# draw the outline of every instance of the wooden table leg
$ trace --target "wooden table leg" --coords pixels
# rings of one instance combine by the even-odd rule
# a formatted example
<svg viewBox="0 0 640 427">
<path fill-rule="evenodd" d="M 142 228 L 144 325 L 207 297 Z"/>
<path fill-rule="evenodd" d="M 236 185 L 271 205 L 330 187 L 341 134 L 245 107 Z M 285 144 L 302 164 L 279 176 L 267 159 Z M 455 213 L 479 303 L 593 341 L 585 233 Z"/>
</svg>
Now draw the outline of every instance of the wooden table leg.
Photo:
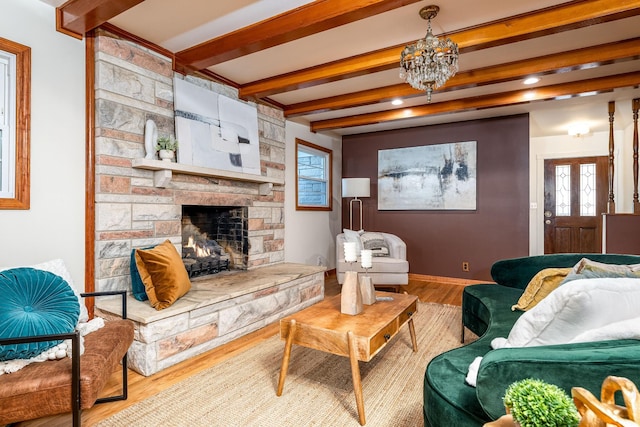
<svg viewBox="0 0 640 427">
<path fill-rule="evenodd" d="M 410 318 L 408 322 L 409 329 L 414 352 L 418 351 L 417 345 L 417 341 L 415 331 L 414 323 L 413 318 Z"/>
<path fill-rule="evenodd" d="M 365 425 L 366 423 L 361 379 L 357 355 L 356 352 L 356 341 L 353 333 L 350 330 L 347 334 L 349 351 L 349 356 L 352 374 L 354 390 L 360 425 Z"/>
<path fill-rule="evenodd" d="M 293 341 L 295 333 L 296 325 L 296 319 L 291 319 L 289 326 L 289 331 L 285 345 L 281 368 L 278 384 L 277 393 L 276 391 L 277 396 L 281 396 L 283 391 L 284 384 L 288 368 Z"/>
</svg>

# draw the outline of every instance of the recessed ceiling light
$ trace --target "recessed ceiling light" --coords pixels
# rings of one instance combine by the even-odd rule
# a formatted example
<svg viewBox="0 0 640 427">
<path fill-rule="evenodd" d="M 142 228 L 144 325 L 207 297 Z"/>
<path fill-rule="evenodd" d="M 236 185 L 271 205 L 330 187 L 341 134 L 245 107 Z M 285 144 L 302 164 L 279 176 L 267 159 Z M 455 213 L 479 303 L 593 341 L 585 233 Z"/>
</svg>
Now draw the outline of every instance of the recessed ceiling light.
<svg viewBox="0 0 640 427">
<path fill-rule="evenodd" d="M 531 77 L 526 79 L 525 79 L 523 83 L 526 85 L 529 85 L 534 84 L 540 81 L 540 79 L 536 77 Z"/>
<path fill-rule="evenodd" d="M 392 105 L 398 106 L 396 105 L 401 105 L 403 104 L 403 100 L 401 99 L 396 99 L 392 100 Z"/>
</svg>

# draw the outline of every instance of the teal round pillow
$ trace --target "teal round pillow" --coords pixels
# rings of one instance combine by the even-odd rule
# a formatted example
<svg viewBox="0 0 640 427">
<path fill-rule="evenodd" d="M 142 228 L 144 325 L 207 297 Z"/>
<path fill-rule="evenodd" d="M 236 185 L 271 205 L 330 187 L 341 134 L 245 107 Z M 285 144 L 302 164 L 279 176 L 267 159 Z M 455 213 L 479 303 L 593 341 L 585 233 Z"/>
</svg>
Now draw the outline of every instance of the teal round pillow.
<svg viewBox="0 0 640 427">
<path fill-rule="evenodd" d="M 0 338 L 16 338 L 40 335 L 68 333 L 73 332 L 78 321 L 80 310 L 78 299 L 68 283 L 61 277 L 47 271 L 30 268 L 15 268 L 0 272 Z M 7 345 L 0 346 L 0 361 L 31 358 L 53 347 L 62 341 L 52 341 Z"/>
</svg>

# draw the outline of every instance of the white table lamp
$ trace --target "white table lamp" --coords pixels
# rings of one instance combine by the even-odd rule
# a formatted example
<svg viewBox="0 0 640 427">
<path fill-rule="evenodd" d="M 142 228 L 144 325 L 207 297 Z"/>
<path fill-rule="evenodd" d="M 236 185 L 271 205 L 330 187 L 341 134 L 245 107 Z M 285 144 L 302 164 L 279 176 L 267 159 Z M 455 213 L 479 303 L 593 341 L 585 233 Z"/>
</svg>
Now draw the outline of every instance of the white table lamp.
<svg viewBox="0 0 640 427">
<path fill-rule="evenodd" d="M 362 202 L 358 197 L 370 197 L 370 178 L 342 178 L 342 198 L 353 197 L 349 204 L 349 211 L 350 229 L 353 229 L 353 204 L 358 202 L 360 213 L 360 229 L 363 229 L 363 221 Z"/>
</svg>

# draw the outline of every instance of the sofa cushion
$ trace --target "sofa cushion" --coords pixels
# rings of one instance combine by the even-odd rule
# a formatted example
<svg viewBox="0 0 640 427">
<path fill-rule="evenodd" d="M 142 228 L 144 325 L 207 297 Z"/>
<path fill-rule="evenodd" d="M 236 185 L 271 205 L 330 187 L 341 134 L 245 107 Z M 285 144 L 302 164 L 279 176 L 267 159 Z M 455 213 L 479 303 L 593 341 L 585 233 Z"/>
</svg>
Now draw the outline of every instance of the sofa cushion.
<svg viewBox="0 0 640 427">
<path fill-rule="evenodd" d="M 137 267 L 142 280 L 145 285 L 145 290 L 151 305 L 157 310 L 169 307 L 179 298 L 187 293 L 191 289 L 191 284 L 185 267 L 179 254 L 172 243 L 168 239 L 166 241 L 152 249 L 144 250 L 136 250 L 135 255 Z"/>
<path fill-rule="evenodd" d="M 77 297 L 67 282 L 61 277 L 47 271 L 24 267 L 7 270 L 0 272 L 0 332 L 0 338 L 17 338 L 41 335 L 69 333 L 73 331 L 78 321 L 80 309 Z M 15 359 L 27 359 L 35 356 L 59 344 L 62 340 L 0 346 L 0 361 Z"/>
<path fill-rule="evenodd" d="M 370 273 L 408 273 L 409 269 L 409 264 L 407 260 L 387 257 L 377 257 L 368 271 Z M 338 271 L 351 271 L 366 272 L 362 268 L 359 259 L 357 263 L 350 264 L 341 259 L 338 266 Z"/>
<path fill-rule="evenodd" d="M 570 342 L 585 332 L 606 326 L 612 323 L 637 318 L 640 304 L 640 280 L 628 278 L 605 278 L 576 280 L 559 287 L 537 305 L 525 313 L 516 321 L 507 338 L 506 347 L 519 347 L 561 344 Z M 640 327 L 638 327 L 638 338 L 640 338 Z"/>
<path fill-rule="evenodd" d="M 572 387 L 577 386 L 586 388 L 599 394 L 603 378 L 609 375 L 623 376 L 637 382 L 639 375 L 636 362 L 640 356 L 640 342 L 636 340 L 608 340 L 604 341 L 544 346 L 533 348 L 510 348 L 488 351 L 485 355 L 478 373 L 476 395 L 483 409 L 493 420 L 506 413 L 502 399 L 507 386 L 515 381 L 529 377 L 534 377 L 558 386 L 570 393 Z"/>
<path fill-rule="evenodd" d="M 517 309 L 525 311 L 535 306 L 552 291 L 557 288 L 572 270 L 571 268 L 550 268 L 542 270 L 532 278 L 524 292 L 516 304 L 511 307 L 512 311 Z"/>
</svg>

